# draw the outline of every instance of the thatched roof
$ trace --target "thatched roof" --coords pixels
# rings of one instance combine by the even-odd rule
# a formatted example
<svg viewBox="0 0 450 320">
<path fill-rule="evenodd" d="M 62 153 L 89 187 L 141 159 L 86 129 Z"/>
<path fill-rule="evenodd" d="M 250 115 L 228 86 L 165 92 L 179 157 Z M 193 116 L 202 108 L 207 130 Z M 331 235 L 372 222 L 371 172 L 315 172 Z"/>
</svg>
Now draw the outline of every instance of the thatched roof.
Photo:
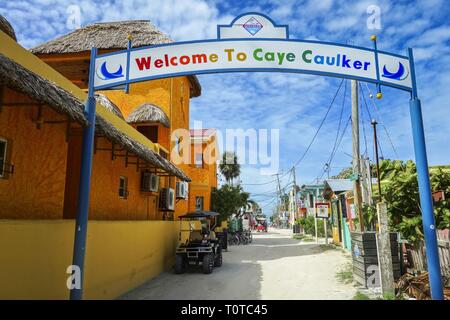
<svg viewBox="0 0 450 320">
<path fill-rule="evenodd" d="M 120 145 L 126 149 L 132 152 L 141 158 L 157 167 L 166 171 L 185 181 L 191 181 L 190 178 L 185 175 L 183 171 L 157 153 L 149 149 L 140 143 L 136 141 L 125 135 L 117 129 L 111 124 L 109 122 L 98 116 L 97 117 L 97 128 L 99 133 L 103 135 L 109 140 Z"/>
<path fill-rule="evenodd" d="M 164 111 L 159 107 L 151 103 L 144 103 L 138 107 L 133 110 L 128 117 L 126 121 L 129 123 L 136 123 L 151 122 L 160 123 L 169 129 L 170 125 L 170 121 L 168 117 Z"/>
<path fill-rule="evenodd" d="M 124 21 L 97 23 L 77 29 L 67 34 L 32 48 L 31 52 L 38 55 L 47 54 L 58 54 L 84 52 L 90 51 L 93 46 L 101 50 L 122 50 L 127 48 L 128 39 L 128 35 L 132 35 L 133 48 L 174 42 L 169 36 L 159 30 L 147 20 L 136 20 L 134 21 Z M 201 86 L 196 76 L 188 76 L 192 86 L 191 96 L 194 97 L 200 96 L 201 92 Z"/>
<path fill-rule="evenodd" d="M 123 120 L 124 120 L 124 118 L 120 110 L 117 105 L 114 104 L 108 97 L 103 94 L 99 93 L 96 93 L 95 96 L 96 101 L 101 104 L 110 111 L 117 116 Z"/>
<path fill-rule="evenodd" d="M 49 106 L 57 112 L 68 115 L 71 120 L 75 121 L 84 127 L 89 123 L 84 113 L 84 104 L 70 93 L 61 88 L 55 84 L 26 69 L 14 61 L 0 54 L 0 85 L 17 91 L 41 103 Z M 191 180 L 177 167 L 162 156 L 121 132 L 109 122 L 97 114 L 96 119 L 96 133 L 104 136 L 112 142 L 117 144 L 158 168 L 163 170 L 185 181 Z M 103 101 L 98 102 L 103 105 Z"/>
<path fill-rule="evenodd" d="M 57 112 L 68 115 L 70 119 L 79 123 L 84 126 L 89 124 L 83 112 L 84 106 L 78 99 L 68 92 L 53 83 L 26 69 L 20 65 L 1 54 L 0 55 L 0 84 L 17 91 L 33 99 L 42 104 L 46 104 Z"/>
<path fill-rule="evenodd" d="M 13 28 L 6 18 L 4 18 L 1 14 L 0 16 L 0 30 L 7 34 L 8 35 L 16 41 L 18 41 L 17 40 L 14 29 Z"/>
</svg>

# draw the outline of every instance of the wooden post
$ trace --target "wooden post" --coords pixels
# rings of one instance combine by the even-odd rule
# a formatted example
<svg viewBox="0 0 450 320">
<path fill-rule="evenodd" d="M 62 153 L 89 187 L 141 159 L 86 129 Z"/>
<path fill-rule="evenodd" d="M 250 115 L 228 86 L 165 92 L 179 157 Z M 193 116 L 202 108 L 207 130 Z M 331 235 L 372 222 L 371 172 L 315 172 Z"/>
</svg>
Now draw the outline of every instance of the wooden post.
<svg viewBox="0 0 450 320">
<path fill-rule="evenodd" d="M 388 225 L 387 208 L 386 203 L 381 202 L 377 204 L 377 211 L 379 226 L 379 230 L 376 237 L 377 243 L 377 249 L 378 261 L 380 276 L 380 282 L 383 295 L 389 294 L 394 296 L 394 282 L 393 269 L 391 248 L 390 241 L 390 235 Z"/>
<path fill-rule="evenodd" d="M 314 209 L 315 213 L 314 219 L 315 223 L 315 235 L 316 243 L 318 243 L 318 230 L 317 215 L 316 217 L 317 213 L 317 209 L 316 208 Z"/>
<path fill-rule="evenodd" d="M 327 229 L 327 220 L 325 217 L 323 220 L 324 224 L 325 238 L 325 244 L 328 244 L 328 240 Z"/>
</svg>

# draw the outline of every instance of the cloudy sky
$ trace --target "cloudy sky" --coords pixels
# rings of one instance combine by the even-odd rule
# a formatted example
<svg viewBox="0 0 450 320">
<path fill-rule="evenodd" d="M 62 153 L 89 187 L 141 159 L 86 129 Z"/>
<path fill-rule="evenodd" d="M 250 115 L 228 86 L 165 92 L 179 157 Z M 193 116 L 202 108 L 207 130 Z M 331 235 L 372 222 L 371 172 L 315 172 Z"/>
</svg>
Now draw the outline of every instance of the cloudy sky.
<svg viewBox="0 0 450 320">
<path fill-rule="evenodd" d="M 450 7 L 446 0 L 400 1 L 338 1 L 328 0 L 276 1 L 267 0 L 251 1 L 180 0 L 112 1 L 39 0 L 33 1 L 1 1 L 0 11 L 12 24 L 22 45 L 29 48 L 71 31 L 75 24 L 68 18 L 79 9 L 81 26 L 95 22 L 140 19 L 147 19 L 175 40 L 196 40 L 216 37 L 216 24 L 230 23 L 235 16 L 248 11 L 255 11 L 267 14 L 279 24 L 288 24 L 291 38 L 322 40 L 371 47 L 370 34 L 377 34 L 379 49 L 405 55 L 408 47 L 414 48 L 415 53 L 419 92 L 423 107 L 428 153 L 430 165 L 450 164 L 450 148 L 448 142 L 450 134 Z M 203 126 L 216 128 L 225 134 L 225 129 L 279 129 L 280 138 L 279 145 L 281 187 L 288 186 L 293 177 L 286 172 L 296 163 L 297 184 L 310 183 L 318 178 L 326 176 L 323 169 L 331 154 L 340 124 L 340 137 L 350 115 L 349 86 L 344 83 L 322 127 L 308 152 L 304 155 L 342 81 L 337 79 L 294 74 L 268 73 L 237 73 L 199 76 L 202 87 L 202 96 L 191 101 L 191 125 L 196 120 L 203 122 Z M 387 88 L 383 89 L 383 99 L 374 103 L 368 93 L 376 89 L 371 85 L 361 84 L 367 105 L 361 99 L 361 151 L 373 160 L 372 134 L 369 119 L 375 117 L 380 124 L 379 135 L 382 156 L 386 158 L 414 159 L 407 93 Z M 261 165 L 242 164 L 241 180 L 246 190 L 251 192 L 264 208 L 265 213 L 270 214 L 273 207 L 273 195 L 277 187 L 273 176 L 261 174 Z M 350 128 L 346 128 L 331 164 L 331 176 L 350 164 L 351 144 Z M 367 22 L 372 13 L 367 11 L 374 5 L 380 8 L 381 29 L 369 29 Z"/>
</svg>

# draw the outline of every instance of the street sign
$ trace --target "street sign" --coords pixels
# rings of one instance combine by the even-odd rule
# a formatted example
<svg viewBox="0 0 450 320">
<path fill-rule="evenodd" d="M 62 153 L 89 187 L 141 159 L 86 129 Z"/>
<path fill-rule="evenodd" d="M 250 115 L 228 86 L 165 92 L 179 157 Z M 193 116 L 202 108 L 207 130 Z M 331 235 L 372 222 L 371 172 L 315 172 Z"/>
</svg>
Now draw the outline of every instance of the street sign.
<svg viewBox="0 0 450 320">
<path fill-rule="evenodd" d="M 319 218 L 329 219 L 330 208 L 330 204 L 328 203 L 317 202 L 315 205 L 316 209 L 316 217 Z"/>
</svg>

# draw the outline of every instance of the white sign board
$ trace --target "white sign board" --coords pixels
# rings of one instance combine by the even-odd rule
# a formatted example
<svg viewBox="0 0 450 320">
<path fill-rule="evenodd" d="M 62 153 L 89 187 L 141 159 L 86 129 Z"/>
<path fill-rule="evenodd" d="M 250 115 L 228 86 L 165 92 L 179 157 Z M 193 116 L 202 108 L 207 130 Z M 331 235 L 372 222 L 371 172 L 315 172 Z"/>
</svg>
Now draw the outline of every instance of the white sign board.
<svg viewBox="0 0 450 320">
<path fill-rule="evenodd" d="M 218 26 L 218 39 L 163 44 L 100 55 L 95 60 L 94 88 L 99 89 L 134 82 L 185 75 L 229 72 L 292 72 L 349 78 L 397 87 L 406 90 L 411 90 L 412 85 L 409 61 L 406 57 L 359 47 L 314 41 L 295 40 L 289 39 L 287 26 L 277 26 L 266 16 L 258 14 L 247 14 L 237 18 L 228 26 Z M 376 66 L 376 54 L 378 58 L 378 74 Z"/>
<path fill-rule="evenodd" d="M 328 218 L 329 216 L 329 212 L 330 208 L 329 203 L 316 203 L 316 217 L 319 218 Z"/>
</svg>

